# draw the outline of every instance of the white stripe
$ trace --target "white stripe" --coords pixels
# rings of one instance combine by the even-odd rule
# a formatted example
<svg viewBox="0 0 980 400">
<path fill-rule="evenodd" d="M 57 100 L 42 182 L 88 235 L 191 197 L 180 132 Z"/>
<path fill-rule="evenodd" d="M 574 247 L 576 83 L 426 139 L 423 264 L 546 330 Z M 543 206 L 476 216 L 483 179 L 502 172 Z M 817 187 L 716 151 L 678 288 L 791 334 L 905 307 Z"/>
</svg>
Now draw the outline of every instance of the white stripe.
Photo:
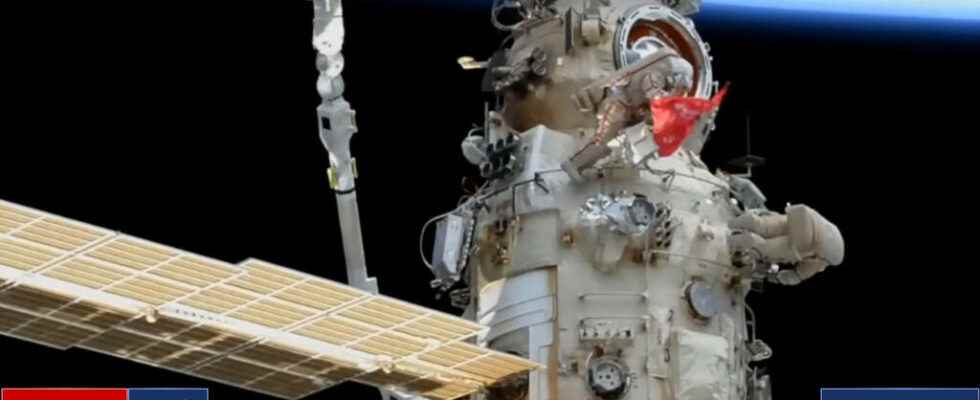
<svg viewBox="0 0 980 400">
<path fill-rule="evenodd" d="M 739 6 L 766 9 L 789 10 L 802 11 L 885 16 L 910 17 L 980 21 L 980 1 L 974 0 L 704 0 L 704 4 L 709 7 L 712 5 Z"/>
</svg>

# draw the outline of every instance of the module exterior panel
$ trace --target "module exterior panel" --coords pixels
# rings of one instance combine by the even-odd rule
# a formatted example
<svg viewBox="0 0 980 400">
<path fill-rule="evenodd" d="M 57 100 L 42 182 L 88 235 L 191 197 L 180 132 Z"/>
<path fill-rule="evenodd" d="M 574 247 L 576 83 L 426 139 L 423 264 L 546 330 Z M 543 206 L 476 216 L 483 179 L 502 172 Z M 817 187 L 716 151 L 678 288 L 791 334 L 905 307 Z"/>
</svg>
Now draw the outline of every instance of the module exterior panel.
<svg viewBox="0 0 980 400">
<path fill-rule="evenodd" d="M 263 261 L 251 260 L 235 265 L 0 201 L 0 334 L 62 349 L 78 347 L 213 380 L 286 399 L 298 399 L 347 380 L 447 400 L 470 394 L 501 379 L 536 368 L 535 363 L 466 343 L 486 329 L 478 324 L 401 301 L 372 294 Z"/>
</svg>

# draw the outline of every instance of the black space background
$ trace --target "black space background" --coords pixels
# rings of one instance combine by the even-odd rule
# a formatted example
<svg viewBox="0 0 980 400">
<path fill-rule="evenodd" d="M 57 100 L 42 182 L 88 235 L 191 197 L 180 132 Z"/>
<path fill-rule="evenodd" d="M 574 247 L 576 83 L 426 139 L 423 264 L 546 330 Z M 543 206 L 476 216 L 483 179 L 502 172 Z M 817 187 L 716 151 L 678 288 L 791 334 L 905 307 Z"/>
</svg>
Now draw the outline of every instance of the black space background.
<svg viewBox="0 0 980 400">
<path fill-rule="evenodd" d="M 712 44 L 717 79 L 735 83 L 704 158 L 714 168 L 744 152 L 743 115 L 753 114 L 753 151 L 770 159 L 756 179 L 776 210 L 787 202 L 805 202 L 839 224 L 848 243 L 846 263 L 797 288 L 773 288 L 750 297 L 760 320 L 760 334 L 776 351 L 770 362 L 777 399 L 815 399 L 823 386 L 975 386 L 980 384 L 978 312 L 976 150 L 980 35 L 954 27 L 901 30 L 866 25 L 797 27 L 770 22 L 762 15 L 750 20 L 702 18 L 701 33 Z M 4 31 L 2 130 L 0 134 L 0 198 L 229 261 L 257 257 L 340 281 L 345 279 L 333 198 L 324 178 L 328 160 L 316 137 L 314 54 L 310 44 L 312 5 L 304 1 L 227 2 L 186 0 L 161 2 L 8 4 L 2 16 Z M 457 150 L 462 137 L 483 115 L 479 73 L 462 73 L 454 62 L 459 55 L 489 56 L 501 37 L 488 23 L 486 10 L 404 6 L 377 0 L 346 1 L 348 22 L 347 65 L 348 98 L 358 111 L 361 131 L 353 142 L 361 173 L 360 196 L 369 266 L 386 295 L 448 310 L 428 290 L 429 274 L 417 259 L 417 232 L 425 220 L 456 205 L 462 177 L 476 175 Z M 210 387 L 214 399 L 260 399 L 264 396 L 80 350 L 60 352 L 2 337 L 0 341 L 0 386 L 135 387 Z M 315 395 L 310 399 L 376 399 L 374 390 L 350 383 Z"/>
</svg>

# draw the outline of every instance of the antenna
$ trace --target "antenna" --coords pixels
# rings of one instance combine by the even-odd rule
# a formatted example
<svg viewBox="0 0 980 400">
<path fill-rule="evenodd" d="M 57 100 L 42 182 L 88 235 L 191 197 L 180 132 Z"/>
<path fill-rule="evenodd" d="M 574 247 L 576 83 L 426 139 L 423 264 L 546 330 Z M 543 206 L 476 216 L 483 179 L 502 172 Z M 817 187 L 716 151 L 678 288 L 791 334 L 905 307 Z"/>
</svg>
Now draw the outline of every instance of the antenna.
<svg viewBox="0 0 980 400">
<path fill-rule="evenodd" d="M 754 155 L 751 152 L 751 115 L 747 113 L 745 126 L 746 130 L 746 155 L 734 159 L 728 162 L 730 166 L 745 168 L 745 173 L 735 175 L 745 178 L 751 178 L 753 175 L 753 168 L 764 166 L 766 162 L 766 159 L 760 156 Z"/>
<path fill-rule="evenodd" d="M 746 125 L 745 123 L 746 131 L 746 152 L 747 154 L 751 154 L 751 115 L 747 113 L 746 118 Z"/>
</svg>

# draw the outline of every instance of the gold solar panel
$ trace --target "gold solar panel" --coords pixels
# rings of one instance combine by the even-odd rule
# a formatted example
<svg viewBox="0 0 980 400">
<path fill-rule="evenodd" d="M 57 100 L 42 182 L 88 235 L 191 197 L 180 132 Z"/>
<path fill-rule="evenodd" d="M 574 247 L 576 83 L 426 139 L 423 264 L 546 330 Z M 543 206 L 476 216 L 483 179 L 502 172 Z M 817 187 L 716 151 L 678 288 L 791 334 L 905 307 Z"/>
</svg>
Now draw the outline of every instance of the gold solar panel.
<svg viewBox="0 0 980 400">
<path fill-rule="evenodd" d="M 537 368 L 535 363 L 467 343 L 485 329 L 479 324 L 391 298 L 369 294 L 354 288 L 253 258 L 237 265 L 212 259 L 27 208 L 0 200 L 0 333 L 60 349 L 79 347 L 212 380 L 286 399 L 298 399 L 348 380 L 440 400 L 450 400 L 465 396 L 502 379 Z"/>
</svg>

